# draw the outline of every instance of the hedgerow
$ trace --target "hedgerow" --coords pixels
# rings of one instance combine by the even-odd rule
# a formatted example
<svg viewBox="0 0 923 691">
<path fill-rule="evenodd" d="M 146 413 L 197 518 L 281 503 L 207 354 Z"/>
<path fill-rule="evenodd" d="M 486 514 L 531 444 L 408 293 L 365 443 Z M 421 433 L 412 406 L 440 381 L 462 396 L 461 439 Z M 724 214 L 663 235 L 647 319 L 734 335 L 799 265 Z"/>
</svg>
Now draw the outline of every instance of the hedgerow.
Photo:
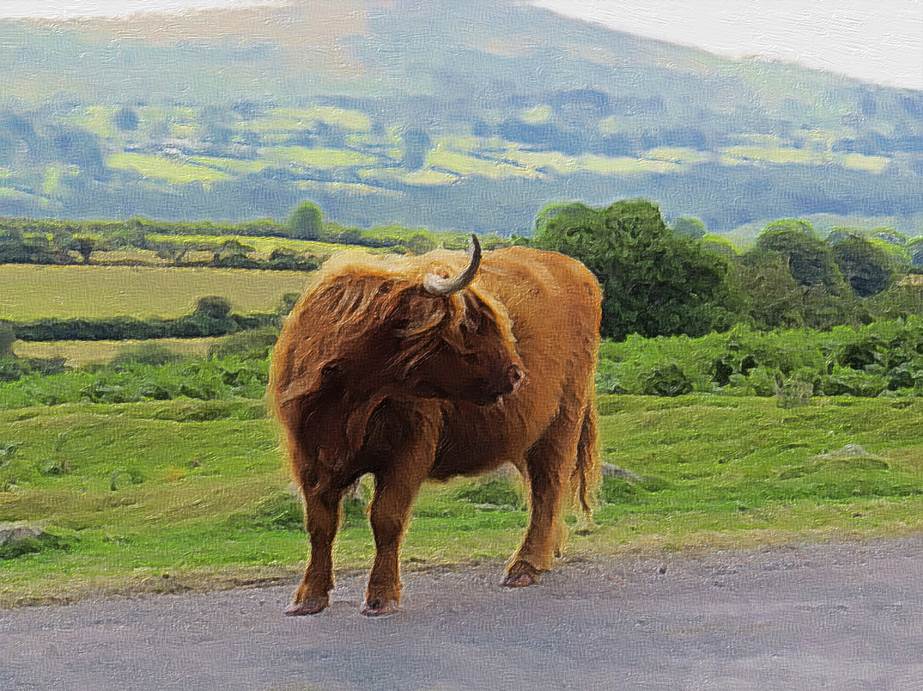
<svg viewBox="0 0 923 691">
<path fill-rule="evenodd" d="M 923 320 L 911 317 L 905 320 L 882 321 L 860 327 L 837 327 L 829 331 L 798 329 L 760 332 L 740 324 L 728 332 L 696 338 L 681 336 L 645 339 L 634 335 L 620 343 L 608 341 L 602 344 L 597 379 L 598 390 L 605 393 L 679 395 L 688 391 L 715 392 L 743 395 L 772 396 L 790 380 L 809 382 L 815 395 L 877 396 L 886 393 L 923 395 Z"/>
<path fill-rule="evenodd" d="M 762 333 L 741 325 L 728 332 L 696 338 L 682 336 L 645 339 L 634 335 L 622 343 L 602 342 L 596 380 L 599 393 L 677 396 L 692 392 L 705 392 L 743 396 L 780 396 L 780 403 L 806 402 L 811 395 L 840 396 L 923 396 L 923 319 L 880 322 L 857 328 L 839 327 L 827 332 L 799 329 Z M 83 401 L 117 403 L 188 398 L 203 400 L 262 399 L 268 380 L 269 358 L 267 354 L 276 335 L 271 331 L 243 333 L 238 340 L 213 350 L 207 359 L 167 361 L 161 352 L 132 349 L 109 365 L 47 374 L 37 371 L 16 371 L 17 381 L 0 382 L 0 409 Z"/>
</svg>

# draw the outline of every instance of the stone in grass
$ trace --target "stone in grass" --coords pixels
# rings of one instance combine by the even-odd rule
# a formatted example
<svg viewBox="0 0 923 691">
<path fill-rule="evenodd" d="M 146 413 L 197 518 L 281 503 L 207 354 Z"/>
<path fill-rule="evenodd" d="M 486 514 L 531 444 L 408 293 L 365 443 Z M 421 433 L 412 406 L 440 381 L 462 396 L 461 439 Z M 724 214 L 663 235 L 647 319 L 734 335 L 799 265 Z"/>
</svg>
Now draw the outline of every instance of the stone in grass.
<svg viewBox="0 0 923 691">
<path fill-rule="evenodd" d="M 640 483 L 644 478 L 629 470 L 621 468 L 610 463 L 603 463 L 601 469 L 601 473 L 603 477 L 609 477 L 622 479 L 634 483 Z"/>
<path fill-rule="evenodd" d="M 817 455 L 815 458 L 829 460 L 852 459 L 861 459 L 882 460 L 880 457 L 868 451 L 858 444 L 848 444 L 838 450 Z"/>
<path fill-rule="evenodd" d="M 0 524 L 0 559 L 11 559 L 22 555 L 41 551 L 47 549 L 65 548 L 65 542 L 61 537 L 48 533 L 41 526 L 24 522 L 7 522 Z"/>
<path fill-rule="evenodd" d="M 601 463 L 601 476 L 606 477 L 618 478 L 635 483 L 639 483 L 644 480 L 641 476 L 629 470 L 622 468 L 610 463 Z M 490 474 L 492 478 L 511 481 L 520 479 L 520 475 L 517 469 L 511 464 L 505 464 Z"/>
</svg>

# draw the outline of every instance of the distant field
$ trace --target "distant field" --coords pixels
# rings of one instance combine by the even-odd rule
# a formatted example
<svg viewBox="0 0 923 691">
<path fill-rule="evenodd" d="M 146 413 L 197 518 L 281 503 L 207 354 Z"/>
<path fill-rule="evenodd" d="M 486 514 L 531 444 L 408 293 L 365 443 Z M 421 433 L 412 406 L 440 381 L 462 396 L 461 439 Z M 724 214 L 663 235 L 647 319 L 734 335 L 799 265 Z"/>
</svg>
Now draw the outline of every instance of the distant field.
<svg viewBox="0 0 923 691">
<path fill-rule="evenodd" d="M 461 175 L 475 175 L 495 179 L 514 176 L 531 177 L 539 177 L 537 172 L 525 166 L 519 166 L 497 160 L 491 158 L 481 157 L 437 147 L 428 153 L 427 164 L 430 168 L 443 169 Z"/>
<path fill-rule="evenodd" d="M 889 164 L 891 159 L 884 156 L 870 156 L 856 153 L 844 154 L 819 150 L 765 145 L 767 146 L 742 146 L 728 147 L 722 150 L 721 162 L 726 165 L 736 165 L 748 162 L 758 162 L 778 164 L 791 164 L 814 165 L 836 164 L 843 167 L 875 173 L 881 173 Z"/>
<path fill-rule="evenodd" d="M 429 186 L 452 184 L 460 179 L 458 174 L 428 168 L 412 171 L 408 171 L 398 168 L 387 168 L 385 169 L 365 169 L 360 172 L 360 176 L 365 179 L 378 180 L 412 185 Z"/>
<path fill-rule="evenodd" d="M 543 169 L 559 174 L 573 174 L 579 172 L 592 172 L 604 175 L 624 175 L 642 173 L 661 173 L 674 172 L 680 169 L 680 164 L 668 160 L 627 157 L 613 157 L 588 154 L 573 156 L 556 152 L 532 152 L 510 147 L 504 157 L 534 170 Z"/>
<path fill-rule="evenodd" d="M 276 164 L 285 166 L 294 165 L 312 168 L 334 168 L 364 165 L 372 165 L 378 161 L 375 157 L 348 149 L 322 148 L 311 148 L 300 146 L 284 146 L 263 149 L 264 158 L 269 160 Z"/>
<path fill-rule="evenodd" d="M 274 424 L 266 418 L 263 400 L 180 401 L 114 405 L 84 403 L 0 411 L 0 448 L 7 449 L 0 467 L 0 521 L 44 518 L 49 529 L 70 542 L 69 550 L 52 549 L 0 561 L 0 606 L 122 593 L 213 587 L 282 576 L 294 585 L 307 551 L 299 503 L 286 489 L 288 482 Z M 763 546 L 789 541 L 881 536 L 916 531 L 923 527 L 923 432 L 919 424 L 923 401 L 831 398 L 792 411 L 778 408 L 773 400 L 692 395 L 675 398 L 604 396 L 601 400 L 601 441 L 605 460 L 640 476 L 637 481 L 607 478 L 592 534 L 569 536 L 568 554 L 610 554 L 690 548 Z M 498 482 L 484 488 L 463 481 L 425 487 L 416 508 L 403 555 L 405 565 L 431 565 L 508 557 L 521 539 L 528 517 L 513 489 Z M 374 545 L 361 507 L 349 508 L 336 549 L 337 569 L 368 568 Z M 848 444 L 862 444 L 873 456 L 856 459 L 835 454 Z"/>
<path fill-rule="evenodd" d="M 127 152 L 114 154 L 107 159 L 107 165 L 112 168 L 130 170 L 136 172 L 144 177 L 160 179 L 176 184 L 184 184 L 196 181 L 210 183 L 219 180 L 229 179 L 229 175 L 223 172 L 206 166 L 157 155 Z"/>
<path fill-rule="evenodd" d="M 126 267 L 120 266 L 62 266 L 0 265 L 0 318 L 19 321 L 49 317 L 103 317 L 127 315 L 140 317 L 157 316 L 170 317 L 190 313 L 198 297 L 216 295 L 227 298 L 236 312 L 268 311 L 277 307 L 285 293 L 301 292 L 309 278 L 304 272 L 197 268 Z"/>
<path fill-rule="evenodd" d="M 207 167 L 216 168 L 224 172 L 236 174 L 244 174 L 257 173 L 272 165 L 270 161 L 258 160 L 201 156 L 189 157 L 190 161 Z"/>
<path fill-rule="evenodd" d="M 209 348 L 221 342 L 223 337 L 211 338 L 167 339 L 108 341 L 62 341 L 40 342 L 18 341 L 14 344 L 13 351 L 18 357 L 39 358 L 64 358 L 68 366 L 80 367 L 90 364 L 108 363 L 124 349 L 141 345 L 157 345 L 165 347 L 178 354 L 185 356 L 206 356 Z"/>
<path fill-rule="evenodd" d="M 427 160 L 428 168 L 409 176 L 399 171 L 368 170 L 363 172 L 370 177 L 399 180 L 407 184 L 449 184 L 459 176 L 476 175 L 492 178 L 500 178 L 516 176 L 539 177 L 546 174 L 571 175 L 582 172 L 604 175 L 661 174 L 680 172 L 683 168 L 710 160 L 710 154 L 692 149 L 680 147 L 662 147 L 650 150 L 637 157 L 596 155 L 592 154 L 571 155 L 555 151 L 535 151 L 498 138 L 484 139 L 469 137 L 444 137 L 430 153 Z"/>
</svg>

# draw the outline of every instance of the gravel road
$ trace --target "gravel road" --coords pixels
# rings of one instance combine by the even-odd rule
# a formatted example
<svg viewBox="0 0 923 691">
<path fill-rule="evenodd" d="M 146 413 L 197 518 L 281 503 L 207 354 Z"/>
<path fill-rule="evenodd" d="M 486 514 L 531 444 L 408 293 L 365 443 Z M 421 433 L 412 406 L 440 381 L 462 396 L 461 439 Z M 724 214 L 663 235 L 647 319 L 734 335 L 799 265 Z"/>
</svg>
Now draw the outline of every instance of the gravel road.
<svg viewBox="0 0 923 691">
<path fill-rule="evenodd" d="M 367 619 L 357 613 L 364 581 L 360 576 L 341 577 L 329 609 L 317 617 L 289 618 L 281 615 L 292 588 L 272 588 L 85 602 L 73 605 L 0 611 L 0 689 L 368 689 L 680 689 L 923 689 L 923 536 L 893 541 L 850 544 L 800 545 L 754 552 L 716 552 L 700 557 L 680 556 L 563 562 L 536 587 L 510 591 L 498 587 L 501 564 L 407 574 L 403 612 L 389 618 Z"/>
</svg>

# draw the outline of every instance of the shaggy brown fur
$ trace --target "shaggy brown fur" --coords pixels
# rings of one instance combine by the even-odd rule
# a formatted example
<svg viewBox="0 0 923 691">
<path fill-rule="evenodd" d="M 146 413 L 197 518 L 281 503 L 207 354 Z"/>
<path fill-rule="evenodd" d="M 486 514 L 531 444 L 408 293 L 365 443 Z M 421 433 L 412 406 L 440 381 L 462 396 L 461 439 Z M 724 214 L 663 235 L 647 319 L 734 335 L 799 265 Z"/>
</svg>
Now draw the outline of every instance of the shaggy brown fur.
<svg viewBox="0 0 923 691">
<path fill-rule="evenodd" d="M 426 273 L 456 274 L 467 264 L 465 254 L 441 251 L 414 258 L 378 258 L 363 254 L 343 254 L 327 262 L 289 317 L 274 351 L 270 388 L 278 418 L 285 429 L 293 476 L 303 490 L 311 549 L 310 562 L 289 614 L 315 613 L 326 607 L 333 580 L 331 549 L 338 524 L 342 494 L 361 474 L 373 473 L 377 485 L 369 513 L 377 549 L 363 612 L 375 615 L 395 610 L 400 597 L 399 546 L 418 489 L 424 480 L 483 473 L 510 461 L 522 472 L 531 491 L 531 519 L 525 540 L 509 565 L 505 585 L 530 585 L 550 566 L 564 534 L 560 516 L 567 496 L 574 492 L 588 515 L 599 478 L 593 379 L 597 355 L 601 297 L 597 281 L 581 264 L 560 254 L 521 248 L 510 248 L 485 254 L 477 277 L 466 289 L 445 297 L 434 297 L 421 288 Z"/>
</svg>

